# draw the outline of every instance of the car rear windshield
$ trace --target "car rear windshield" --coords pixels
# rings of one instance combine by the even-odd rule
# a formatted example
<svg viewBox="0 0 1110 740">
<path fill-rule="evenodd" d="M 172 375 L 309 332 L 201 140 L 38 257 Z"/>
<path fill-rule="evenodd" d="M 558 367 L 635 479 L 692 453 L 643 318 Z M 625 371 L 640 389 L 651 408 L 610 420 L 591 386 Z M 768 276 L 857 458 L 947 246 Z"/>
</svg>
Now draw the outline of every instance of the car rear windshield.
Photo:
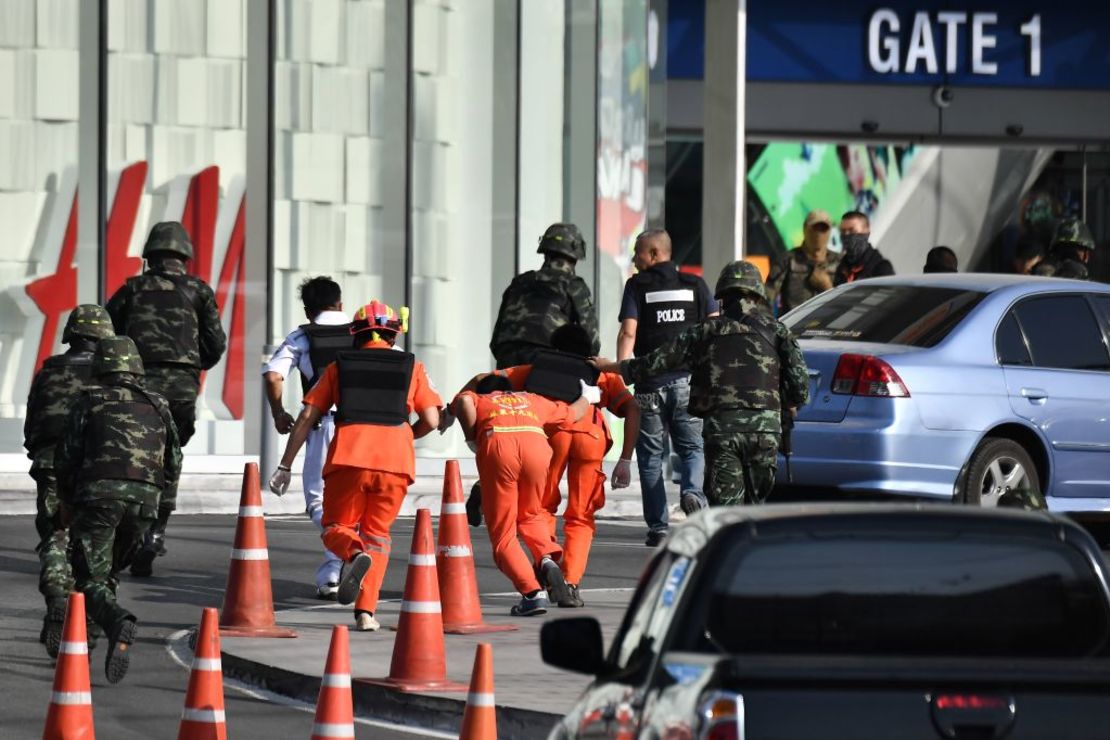
<svg viewBox="0 0 1110 740">
<path fill-rule="evenodd" d="M 863 285 L 841 292 L 791 313 L 784 321 L 800 339 L 827 339 L 931 347 L 942 341 L 963 318 L 985 297 L 985 293 L 951 288 L 899 285 Z"/>
<path fill-rule="evenodd" d="M 956 532 L 927 537 L 900 535 L 837 536 L 829 538 L 787 537 L 778 541 L 743 541 L 732 547 L 712 579 L 703 632 L 716 648 L 731 653 L 764 653 L 931 656 L 1070 657 L 1090 655 L 1101 651 L 1108 629 L 1104 598 L 1091 566 L 1080 552 L 1058 543 Z"/>
</svg>

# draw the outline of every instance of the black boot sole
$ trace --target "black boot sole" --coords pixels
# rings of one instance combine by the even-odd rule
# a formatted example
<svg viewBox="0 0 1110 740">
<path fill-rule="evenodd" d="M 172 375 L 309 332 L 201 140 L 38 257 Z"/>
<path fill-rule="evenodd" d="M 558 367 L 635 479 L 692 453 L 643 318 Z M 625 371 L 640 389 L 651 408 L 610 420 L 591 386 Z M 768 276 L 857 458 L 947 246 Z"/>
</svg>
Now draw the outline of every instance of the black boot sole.
<svg viewBox="0 0 1110 740">
<path fill-rule="evenodd" d="M 131 649 L 135 639 L 136 625 L 135 621 L 127 620 L 121 625 L 116 633 L 112 635 L 106 658 L 105 669 L 105 674 L 108 681 L 114 684 L 122 680 L 129 669 Z"/>
<path fill-rule="evenodd" d="M 362 582 L 370 567 L 372 562 L 371 556 L 366 553 L 360 553 L 348 566 L 340 582 L 337 594 L 338 603 L 344 605 L 350 605 L 357 599 L 362 587 Z"/>
<path fill-rule="evenodd" d="M 477 527 L 481 526 L 483 517 L 481 507 L 481 491 L 480 484 L 476 482 L 472 487 L 465 505 L 468 524 L 472 527 Z"/>
<path fill-rule="evenodd" d="M 59 653 L 62 638 L 63 622 L 46 622 L 43 628 L 43 642 L 50 657 L 56 659 Z"/>
</svg>

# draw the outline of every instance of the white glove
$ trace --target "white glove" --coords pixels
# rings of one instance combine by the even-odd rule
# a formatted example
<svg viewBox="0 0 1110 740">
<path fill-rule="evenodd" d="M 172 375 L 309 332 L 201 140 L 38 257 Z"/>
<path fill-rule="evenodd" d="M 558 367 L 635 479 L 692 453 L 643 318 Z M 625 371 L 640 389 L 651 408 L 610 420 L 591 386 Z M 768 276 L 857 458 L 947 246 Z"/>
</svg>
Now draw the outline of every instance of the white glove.
<svg viewBox="0 0 1110 740">
<path fill-rule="evenodd" d="M 471 452 L 476 454 L 478 450 L 478 444 L 476 440 L 466 440 L 466 443 Z"/>
<path fill-rule="evenodd" d="M 591 385 L 587 385 L 584 380 L 580 380 L 581 395 L 591 404 L 598 404 L 601 400 L 601 391 L 599 387 Z"/>
<path fill-rule="evenodd" d="M 452 414 L 449 405 L 440 410 L 440 420 L 438 428 L 439 434 L 443 434 L 455 423 L 456 417 Z"/>
<path fill-rule="evenodd" d="M 614 490 L 628 487 L 631 479 L 630 460 L 620 459 L 616 464 L 613 469 L 611 477 L 611 486 Z"/>
<path fill-rule="evenodd" d="M 280 497 L 286 493 L 291 479 L 291 474 L 290 470 L 279 466 L 269 480 L 269 487 L 272 493 Z"/>
</svg>

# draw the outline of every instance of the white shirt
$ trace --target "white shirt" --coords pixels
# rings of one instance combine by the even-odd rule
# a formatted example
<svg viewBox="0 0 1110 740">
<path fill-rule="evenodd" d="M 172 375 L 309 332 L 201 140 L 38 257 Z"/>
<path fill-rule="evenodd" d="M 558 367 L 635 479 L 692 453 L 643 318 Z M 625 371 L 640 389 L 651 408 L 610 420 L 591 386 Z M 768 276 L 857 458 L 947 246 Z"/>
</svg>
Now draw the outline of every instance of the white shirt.
<svg viewBox="0 0 1110 740">
<path fill-rule="evenodd" d="M 309 341 L 303 330 L 298 327 L 286 337 L 281 345 L 263 369 L 261 373 L 274 372 L 279 374 L 286 379 L 295 366 L 311 381 L 314 373 L 309 354 Z M 338 325 L 350 323 L 350 318 L 343 311 L 323 311 L 311 323 L 322 325 Z"/>
</svg>

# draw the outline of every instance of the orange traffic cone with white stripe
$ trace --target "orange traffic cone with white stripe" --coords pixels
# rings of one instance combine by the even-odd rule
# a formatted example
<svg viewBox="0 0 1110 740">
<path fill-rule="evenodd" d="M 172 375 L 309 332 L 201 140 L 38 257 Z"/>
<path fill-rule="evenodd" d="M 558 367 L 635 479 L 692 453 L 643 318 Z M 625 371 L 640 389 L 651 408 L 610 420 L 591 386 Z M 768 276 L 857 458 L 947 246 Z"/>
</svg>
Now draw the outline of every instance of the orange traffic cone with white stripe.
<svg viewBox="0 0 1110 740">
<path fill-rule="evenodd" d="M 455 634 L 469 634 L 517 630 L 516 625 L 493 625 L 484 623 L 480 604 L 472 546 L 467 519 L 459 466 L 457 460 L 447 460 L 445 467 L 436 559 L 437 574 L 442 601 L 442 619 L 445 632 Z"/>
<path fill-rule="evenodd" d="M 245 466 L 239 512 L 223 605 L 219 621 L 220 631 L 224 636 L 245 637 L 296 637 L 295 631 L 277 626 L 274 613 L 267 542 L 261 497 L 259 471 L 256 463 L 250 462 Z"/>
<path fill-rule="evenodd" d="M 42 740 L 91 740 L 95 738 L 91 697 L 86 621 L 85 599 L 83 593 L 71 593 L 69 597 L 55 671 L 52 694 Z"/>
<path fill-rule="evenodd" d="M 369 679 L 370 683 L 384 685 L 399 691 L 465 691 L 466 685 L 447 681 L 445 647 L 430 510 L 420 508 L 417 513 L 401 610 L 389 676 L 384 679 Z"/>
<path fill-rule="evenodd" d="M 333 629 L 324 673 L 321 682 L 311 740 L 355 740 L 351 683 L 348 628 L 337 624 Z"/>
<path fill-rule="evenodd" d="M 460 733 L 460 740 L 497 740 L 492 647 L 489 643 L 480 643 L 477 647 L 472 675 Z"/>
<path fill-rule="evenodd" d="M 217 611 L 213 608 L 204 608 L 195 647 L 194 656 L 182 717 L 179 727 L 178 740 L 227 740 L 225 719 L 220 640 Z"/>
</svg>

